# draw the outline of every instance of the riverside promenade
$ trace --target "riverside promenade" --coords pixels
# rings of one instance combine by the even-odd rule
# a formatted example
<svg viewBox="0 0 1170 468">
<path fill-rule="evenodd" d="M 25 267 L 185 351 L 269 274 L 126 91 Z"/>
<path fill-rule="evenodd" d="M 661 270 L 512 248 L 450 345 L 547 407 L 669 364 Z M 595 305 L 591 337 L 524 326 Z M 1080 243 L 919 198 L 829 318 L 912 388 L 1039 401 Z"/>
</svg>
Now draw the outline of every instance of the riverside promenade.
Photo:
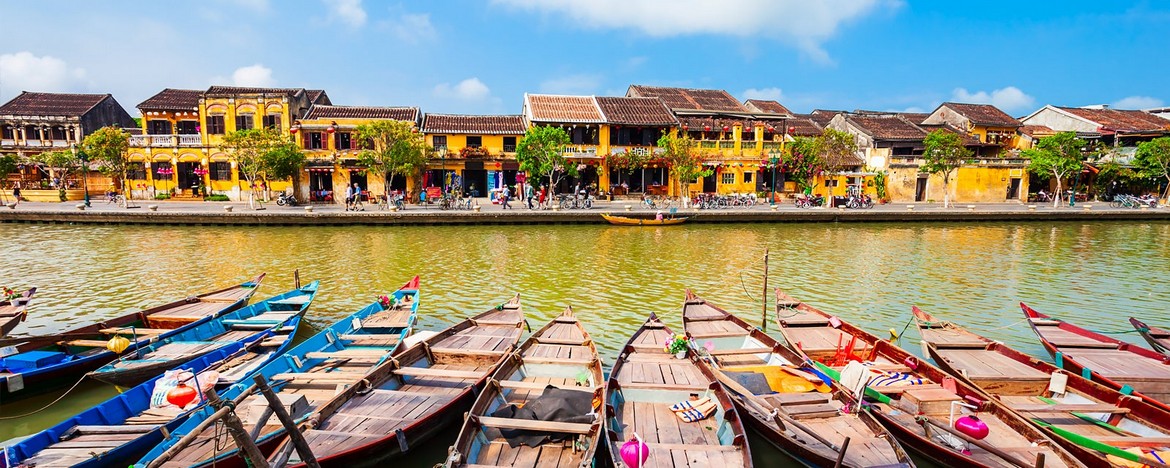
<svg viewBox="0 0 1170 468">
<path fill-rule="evenodd" d="M 652 218 L 657 210 L 643 206 L 638 199 L 597 202 L 592 209 L 546 210 L 529 210 L 514 201 L 508 211 L 481 198 L 480 210 L 441 210 L 435 205 L 408 205 L 405 210 L 395 212 L 366 204 L 363 211 L 345 211 L 343 205 L 319 204 L 286 207 L 267 202 L 260 211 L 239 202 L 160 201 L 133 200 L 133 208 L 125 208 L 96 199 L 84 210 L 78 208 L 79 202 L 46 203 L 42 202 L 21 202 L 16 208 L 0 207 L 0 223 L 19 223 L 209 225 L 412 225 L 509 224 L 594 224 L 605 223 L 601 213 Z M 1096 202 L 1078 203 L 1073 207 L 1047 204 L 997 203 L 959 203 L 944 209 L 941 203 L 892 203 L 868 209 L 819 208 L 801 209 L 786 201 L 773 209 L 768 205 L 710 210 L 678 209 L 676 216 L 689 217 L 688 223 L 803 222 L 984 222 L 1007 221 L 1133 221 L 1170 220 L 1170 208 L 1111 208 L 1108 203 Z"/>
</svg>

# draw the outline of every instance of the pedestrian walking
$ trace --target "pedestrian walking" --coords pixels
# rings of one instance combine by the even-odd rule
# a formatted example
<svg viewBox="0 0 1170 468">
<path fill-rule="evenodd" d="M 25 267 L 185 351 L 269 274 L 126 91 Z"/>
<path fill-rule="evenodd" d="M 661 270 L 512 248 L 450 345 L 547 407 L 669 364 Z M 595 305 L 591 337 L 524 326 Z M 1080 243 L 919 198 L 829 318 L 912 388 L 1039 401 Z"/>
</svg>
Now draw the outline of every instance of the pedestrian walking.
<svg viewBox="0 0 1170 468">
<path fill-rule="evenodd" d="M 357 183 L 355 183 L 351 186 L 347 186 L 345 196 L 345 211 L 350 211 L 354 208 L 355 204 L 355 199 L 357 195 Z"/>
<path fill-rule="evenodd" d="M 547 188 L 545 184 L 541 184 L 541 188 L 539 193 L 538 202 L 538 206 L 544 208 L 547 195 Z"/>
<path fill-rule="evenodd" d="M 535 191 L 534 187 L 530 184 L 525 184 L 525 197 L 527 208 L 531 210 L 534 209 L 534 205 Z"/>
<path fill-rule="evenodd" d="M 21 199 L 21 193 L 20 182 L 15 182 L 13 188 L 12 192 L 15 199 L 13 206 L 18 206 Z"/>
<path fill-rule="evenodd" d="M 507 185 L 503 185 L 500 197 L 502 209 L 509 209 L 510 207 L 509 203 L 510 193 L 510 189 Z"/>
</svg>

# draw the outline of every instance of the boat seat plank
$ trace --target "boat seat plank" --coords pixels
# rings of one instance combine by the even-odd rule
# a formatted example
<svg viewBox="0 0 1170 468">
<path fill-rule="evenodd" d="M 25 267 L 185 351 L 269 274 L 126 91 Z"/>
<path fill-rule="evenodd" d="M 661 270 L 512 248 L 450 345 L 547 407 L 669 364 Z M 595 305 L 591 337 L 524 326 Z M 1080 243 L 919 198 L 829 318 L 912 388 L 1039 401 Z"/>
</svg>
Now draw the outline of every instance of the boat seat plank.
<svg viewBox="0 0 1170 468">
<path fill-rule="evenodd" d="M 131 335 L 135 334 L 140 335 L 155 335 L 175 331 L 171 329 L 147 328 L 133 328 L 133 330 L 129 327 L 116 327 L 114 328 L 106 328 L 99 330 L 100 333 L 105 334 L 112 334 Z"/>
<path fill-rule="evenodd" d="M 1063 412 L 1096 413 L 1127 414 L 1131 411 L 1127 408 L 1123 408 L 1107 404 L 1036 404 L 1032 405 L 1013 405 L 1012 408 L 1020 412 L 1040 413 Z"/>
<path fill-rule="evenodd" d="M 92 425 L 79 425 L 70 430 L 82 435 L 95 434 L 123 434 L 132 433 L 132 434 L 149 432 L 157 427 L 156 425 L 114 425 L 110 426 Z"/>
<path fill-rule="evenodd" d="M 375 349 L 345 349 L 343 350 L 320 352 L 313 352 L 305 353 L 305 358 L 310 359 L 350 358 L 360 357 L 369 358 L 379 358 L 387 354 L 387 350 Z"/>
<path fill-rule="evenodd" d="M 699 451 L 714 452 L 733 452 L 740 451 L 740 447 L 733 445 L 700 445 L 680 444 L 658 443 L 653 445 L 653 449 L 672 450 Z"/>
<path fill-rule="evenodd" d="M 710 387 L 703 385 L 694 385 L 672 384 L 655 383 L 633 382 L 619 382 L 619 387 L 625 389 L 646 389 L 669 390 L 691 391 L 693 392 L 697 391 L 699 392 L 707 390 Z"/>
<path fill-rule="evenodd" d="M 394 374 L 402 376 L 443 378 L 454 379 L 478 379 L 484 377 L 486 374 L 480 371 L 454 370 L 429 368 L 409 367 L 393 370 Z"/>
<path fill-rule="evenodd" d="M 583 346 L 587 343 L 583 339 L 561 338 L 557 338 L 535 337 L 534 339 L 538 344 L 557 345 Z"/>
<path fill-rule="evenodd" d="M 590 434 L 593 424 L 573 423 L 519 419 L 481 416 L 477 418 L 480 425 L 486 427 L 491 427 L 501 429 L 513 429 L 578 434 Z"/>
<path fill-rule="evenodd" d="M 767 395 L 764 399 L 775 406 L 787 408 L 791 406 L 810 404 L 827 404 L 830 400 L 830 395 L 816 392 L 808 393 L 779 393 Z"/>
<path fill-rule="evenodd" d="M 1067 330 L 1058 327 L 1044 326 L 1036 329 L 1045 339 L 1058 348 L 1118 348 L 1116 343 L 1105 342 L 1089 337 L 1083 336 Z"/>
<path fill-rule="evenodd" d="M 591 357 L 585 358 L 561 358 L 537 356 L 525 356 L 523 359 L 524 362 L 530 364 L 556 364 L 579 365 L 586 365 L 592 363 L 595 359 Z"/>
<path fill-rule="evenodd" d="M 708 353 L 714 356 L 737 355 L 764 354 L 770 353 L 774 350 L 770 348 L 744 348 L 740 349 L 732 349 L 714 350 Z"/>
<path fill-rule="evenodd" d="M 525 381 L 508 380 L 498 381 L 501 388 L 523 390 L 542 390 L 551 384 L 546 383 Z M 554 387 L 565 390 L 573 390 L 593 393 L 597 387 L 588 387 L 559 385 L 554 385 Z"/>
<path fill-rule="evenodd" d="M 809 404 L 784 406 L 783 409 L 788 415 L 794 419 L 819 418 L 834 416 L 838 415 L 838 408 L 828 403 L 822 404 Z"/>
<path fill-rule="evenodd" d="M 1096 436 L 1092 439 L 1116 447 L 1122 448 L 1133 447 L 1151 447 L 1155 448 L 1164 447 L 1170 447 L 1170 437 L 1138 437 L 1116 436 Z"/>
<path fill-rule="evenodd" d="M 72 340 L 59 342 L 59 344 L 67 346 L 80 347 L 106 348 L 108 341 L 102 340 L 88 340 L 83 339 L 79 340 Z"/>
<path fill-rule="evenodd" d="M 342 383 L 344 384 L 358 382 L 362 376 L 355 373 L 348 373 L 336 372 L 320 373 L 309 372 L 305 373 L 281 373 L 273 376 L 271 380 L 278 381 L 295 381 L 306 382 L 329 383 Z"/>
<path fill-rule="evenodd" d="M 979 380 L 986 379 L 1009 380 L 1048 379 L 1048 374 L 995 351 L 982 349 L 939 349 L 939 354 L 951 363 L 952 367 L 964 370 L 970 379 Z"/>
<path fill-rule="evenodd" d="M 806 352 L 835 352 L 839 347 L 846 347 L 851 340 L 850 335 L 838 329 L 827 327 L 808 327 L 804 328 L 787 329 L 786 333 Z M 854 342 L 854 352 L 869 350 L 870 345 L 864 342 L 861 336 Z"/>
</svg>

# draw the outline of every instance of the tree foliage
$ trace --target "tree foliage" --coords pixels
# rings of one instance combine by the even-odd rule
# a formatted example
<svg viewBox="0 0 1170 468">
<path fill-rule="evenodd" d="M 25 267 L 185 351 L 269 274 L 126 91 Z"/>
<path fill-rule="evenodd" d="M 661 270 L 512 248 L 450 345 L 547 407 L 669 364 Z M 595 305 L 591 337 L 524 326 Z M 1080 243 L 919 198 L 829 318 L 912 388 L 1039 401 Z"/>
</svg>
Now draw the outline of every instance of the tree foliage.
<svg viewBox="0 0 1170 468">
<path fill-rule="evenodd" d="M 114 179 L 122 193 L 129 199 L 128 193 L 129 187 L 126 181 L 126 173 L 129 163 L 128 154 L 130 134 L 115 126 L 108 126 L 100 129 L 86 136 L 78 149 L 85 153 L 90 161 L 94 161 L 98 163 L 102 173 Z"/>
<path fill-rule="evenodd" d="M 817 148 L 823 167 L 823 172 L 829 177 L 839 173 L 847 167 L 851 161 L 855 160 L 858 149 L 854 136 L 847 132 L 834 129 L 825 129 L 824 133 L 817 137 Z"/>
<path fill-rule="evenodd" d="M 254 202 L 256 188 L 260 187 L 262 181 L 267 187 L 267 181 L 274 177 L 274 172 L 285 169 L 273 163 L 280 159 L 296 157 L 292 154 L 293 144 L 286 141 L 277 131 L 267 128 L 256 128 L 252 129 L 234 131 L 225 135 L 221 149 L 227 153 L 236 161 L 238 169 L 244 176 L 250 186 L 249 204 Z M 303 165 L 303 153 L 300 157 Z"/>
<path fill-rule="evenodd" d="M 1140 143 L 1133 161 L 1134 165 L 1143 176 L 1157 179 L 1161 178 L 1167 180 L 1167 187 L 1162 197 L 1170 203 L 1170 137 L 1161 137 L 1151 141 Z"/>
<path fill-rule="evenodd" d="M 668 168 L 671 177 L 678 181 L 683 198 L 689 198 L 689 185 L 699 178 L 710 176 L 713 171 L 709 168 L 703 167 L 700 154 L 696 150 L 698 143 L 685 133 L 680 135 L 663 134 L 657 142 L 657 146 L 663 149 L 662 157 Z"/>
<path fill-rule="evenodd" d="M 1059 206 L 1063 179 L 1076 171 L 1082 170 L 1085 159 L 1084 149 L 1086 145 L 1085 141 L 1077 137 L 1075 132 L 1068 131 L 1041 138 L 1035 147 L 1021 152 L 1022 156 L 1030 160 L 1028 167 L 1029 171 L 1034 173 L 1050 175 L 1056 180 L 1057 185 L 1054 200 L 1054 206 Z"/>
<path fill-rule="evenodd" d="M 972 151 L 965 147 L 962 138 L 959 134 L 941 129 L 937 129 L 926 136 L 923 141 L 924 145 L 923 162 L 919 169 L 922 172 L 933 175 L 939 175 L 943 178 L 944 201 L 944 208 L 949 207 L 949 183 L 955 171 L 961 167 L 965 161 L 971 157 Z"/>
<path fill-rule="evenodd" d="M 67 150 L 59 150 L 43 152 L 29 156 L 29 160 L 40 164 L 47 168 L 51 176 L 58 183 L 57 187 L 60 191 L 61 201 L 66 201 L 65 192 L 66 182 L 71 174 L 79 171 L 82 166 L 82 162 L 75 151 Z"/>
<path fill-rule="evenodd" d="M 527 172 L 536 174 L 538 178 L 548 178 L 550 193 L 555 194 L 555 188 L 558 182 L 566 175 L 576 175 L 576 167 L 567 163 L 563 150 L 570 141 L 568 134 L 561 128 L 549 126 L 534 126 L 529 128 L 517 144 L 516 156 L 520 169 Z"/>
<path fill-rule="evenodd" d="M 781 156 L 781 160 L 789 172 L 790 178 L 803 193 L 810 194 L 816 188 L 816 176 L 822 173 L 825 167 L 819 147 L 821 141 L 817 138 L 805 137 L 797 137 L 793 143 L 789 144 Z"/>
<path fill-rule="evenodd" d="M 384 184 L 385 193 L 389 194 L 391 185 L 395 176 L 407 177 L 417 173 L 425 164 L 432 149 L 425 142 L 425 137 L 414 129 L 411 123 L 392 120 L 381 120 L 357 126 L 357 139 L 367 148 L 358 154 L 358 161 L 372 172 L 380 176 Z"/>
<path fill-rule="evenodd" d="M 2 154 L 0 157 L 0 202 L 6 203 L 5 192 L 5 184 L 9 175 L 16 172 L 19 162 L 19 160 L 16 155 L 10 154 Z"/>
</svg>

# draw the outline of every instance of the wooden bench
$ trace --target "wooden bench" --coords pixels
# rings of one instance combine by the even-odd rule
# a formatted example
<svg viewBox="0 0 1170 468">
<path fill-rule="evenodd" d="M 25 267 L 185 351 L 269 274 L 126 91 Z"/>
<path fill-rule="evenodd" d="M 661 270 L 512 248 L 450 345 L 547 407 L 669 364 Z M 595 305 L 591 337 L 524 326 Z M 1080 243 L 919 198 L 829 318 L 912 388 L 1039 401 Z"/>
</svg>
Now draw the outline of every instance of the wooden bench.
<svg viewBox="0 0 1170 468">
<path fill-rule="evenodd" d="M 739 355 L 769 354 L 774 351 L 770 348 L 743 348 L 741 349 L 734 349 L 714 350 L 708 353 L 714 356 Z"/>
<path fill-rule="evenodd" d="M 1137 437 L 1115 436 L 1093 436 L 1094 440 L 1119 448 L 1140 447 L 1160 448 L 1170 446 L 1170 437 Z"/>
<path fill-rule="evenodd" d="M 142 328 L 133 328 L 133 330 L 129 327 L 119 327 L 115 328 L 106 328 L 99 330 L 100 333 L 105 334 L 110 334 L 131 335 L 135 334 L 140 335 L 155 335 L 173 331 L 175 330 L 170 329 Z"/>
<path fill-rule="evenodd" d="M 557 364 L 580 365 L 586 365 L 595 361 L 593 357 L 577 359 L 552 357 L 530 356 L 523 357 L 523 362 L 530 364 Z"/>
<path fill-rule="evenodd" d="M 566 345 L 575 346 L 583 346 L 588 342 L 578 339 L 560 339 L 552 338 L 534 337 L 533 340 L 540 344 Z"/>
<path fill-rule="evenodd" d="M 785 406 L 781 409 L 795 420 L 830 417 L 838 415 L 838 408 L 828 403 L 823 404 L 808 404 Z"/>
<path fill-rule="evenodd" d="M 392 371 L 396 375 L 402 376 L 421 377 L 447 378 L 458 379 L 478 379 L 486 375 L 484 372 L 440 369 L 412 367 L 406 367 Z"/>
<path fill-rule="evenodd" d="M 590 434 L 593 424 L 557 422 L 553 421 L 543 421 L 522 419 L 504 418 L 480 416 L 475 418 L 475 422 L 484 427 L 491 427 L 499 429 L 511 429 L 578 434 Z"/>
<path fill-rule="evenodd" d="M 665 390 L 671 390 L 695 392 L 702 392 L 708 390 L 709 386 L 672 384 L 652 383 L 638 382 L 618 382 L 619 387 L 623 389 L 642 389 Z"/>
<path fill-rule="evenodd" d="M 733 452 L 742 450 L 739 446 L 733 445 L 714 445 L 680 444 L 656 443 L 650 445 L 651 450 L 682 450 L 690 452 L 700 451 L 709 452 Z"/>
<path fill-rule="evenodd" d="M 559 316 L 553 320 L 555 321 L 553 322 L 560 323 L 576 323 L 579 321 L 574 317 Z"/>
<path fill-rule="evenodd" d="M 525 390 L 542 390 L 552 384 L 544 383 L 508 380 L 507 380 L 497 382 L 501 388 Z M 593 393 L 597 387 L 564 386 L 552 385 L 558 389 L 579 391 Z"/>
<path fill-rule="evenodd" d="M 388 351 L 377 349 L 346 349 L 342 350 L 323 352 L 311 352 L 304 354 L 305 358 L 310 359 L 348 358 L 380 358 L 386 355 Z"/>
<path fill-rule="evenodd" d="M 305 373 L 282 373 L 273 375 L 272 380 L 277 381 L 295 381 L 325 383 L 352 383 L 361 380 L 362 375 L 347 373 L 318 373 L 309 372 Z"/>
<path fill-rule="evenodd" d="M 1026 405 L 1016 405 L 1011 407 L 1019 412 L 1040 413 L 1066 412 L 1095 413 L 1126 414 L 1130 413 L 1129 409 L 1106 404 L 1030 404 Z"/>
</svg>

